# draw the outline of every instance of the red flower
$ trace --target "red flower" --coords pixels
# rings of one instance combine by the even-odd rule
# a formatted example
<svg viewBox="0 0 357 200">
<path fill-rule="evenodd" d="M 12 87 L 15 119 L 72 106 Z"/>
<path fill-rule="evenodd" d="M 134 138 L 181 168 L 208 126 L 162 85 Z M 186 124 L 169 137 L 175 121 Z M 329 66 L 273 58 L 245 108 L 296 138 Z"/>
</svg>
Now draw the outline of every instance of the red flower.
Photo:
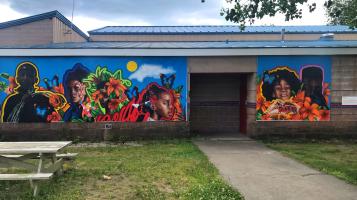
<svg viewBox="0 0 357 200">
<path fill-rule="evenodd" d="M 52 112 L 52 114 L 47 116 L 47 121 L 50 122 L 59 122 L 61 120 L 61 116 L 56 112 Z"/>
<path fill-rule="evenodd" d="M 108 107 L 111 111 L 115 111 L 119 106 L 120 103 L 124 101 L 123 99 L 111 99 L 109 103 L 108 102 Z"/>
<path fill-rule="evenodd" d="M 303 106 L 305 99 L 305 91 L 299 91 L 296 96 L 292 99 L 294 103 L 295 103 L 301 107 L 303 107 Z"/>
<path fill-rule="evenodd" d="M 101 99 L 103 99 L 104 96 L 103 95 L 100 90 L 98 90 L 92 94 L 92 97 L 94 101 L 98 103 Z"/>
<path fill-rule="evenodd" d="M 330 110 L 320 110 L 319 112 L 320 116 L 320 120 L 323 121 L 329 121 L 330 119 Z"/>
<path fill-rule="evenodd" d="M 107 91 L 108 96 L 113 92 L 115 92 L 116 96 L 118 96 L 119 98 L 120 94 L 122 94 L 126 89 L 126 87 L 125 86 L 121 84 L 121 81 L 113 78 L 110 78 L 109 82 L 108 82 L 104 85 L 108 86 Z"/>
<path fill-rule="evenodd" d="M 55 108 L 56 108 L 60 107 L 62 103 L 60 98 L 59 96 L 55 94 L 51 94 L 49 98 L 49 103 Z"/>
<path fill-rule="evenodd" d="M 62 84 L 63 83 L 59 84 L 59 86 L 54 86 L 53 88 L 54 92 L 62 94 L 64 94 L 64 88 Z"/>
</svg>

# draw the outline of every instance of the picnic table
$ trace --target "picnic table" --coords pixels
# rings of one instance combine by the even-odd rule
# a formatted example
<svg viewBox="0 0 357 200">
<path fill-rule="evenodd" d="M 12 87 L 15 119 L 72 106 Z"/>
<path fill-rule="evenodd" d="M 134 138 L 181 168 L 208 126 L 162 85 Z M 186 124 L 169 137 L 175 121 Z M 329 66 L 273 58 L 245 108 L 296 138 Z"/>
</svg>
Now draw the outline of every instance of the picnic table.
<svg viewBox="0 0 357 200">
<path fill-rule="evenodd" d="M 38 190 L 37 180 L 44 180 L 49 179 L 55 174 L 61 174 L 61 171 L 64 160 L 66 158 L 75 156 L 77 154 L 58 154 L 61 150 L 72 143 L 71 141 L 53 141 L 49 142 L 0 142 L 0 168 L 10 168 L 12 167 L 26 169 L 32 173 L 20 174 L 0 174 L 0 180 L 29 180 L 32 187 L 34 191 L 34 196 L 38 195 L 37 194 Z M 38 160 L 37 164 L 32 163 L 27 161 L 35 159 Z"/>
</svg>

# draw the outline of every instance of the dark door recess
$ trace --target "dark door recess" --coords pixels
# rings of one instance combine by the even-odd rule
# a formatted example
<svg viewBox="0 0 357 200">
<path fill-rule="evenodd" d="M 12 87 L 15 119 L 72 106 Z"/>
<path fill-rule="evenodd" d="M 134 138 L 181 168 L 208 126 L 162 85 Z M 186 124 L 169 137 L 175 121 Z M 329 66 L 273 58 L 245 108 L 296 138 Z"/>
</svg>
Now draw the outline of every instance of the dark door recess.
<svg viewBox="0 0 357 200">
<path fill-rule="evenodd" d="M 245 114 L 245 102 L 240 102 L 247 96 L 240 91 L 246 87 L 245 81 L 242 85 L 241 78 L 245 75 L 235 74 L 191 74 L 190 79 L 190 125 L 191 133 L 202 135 L 218 135 L 228 133 L 239 133 L 240 131 L 244 131 L 245 128 L 240 119 L 240 114 Z M 243 111 L 239 109 L 243 107 Z"/>
</svg>

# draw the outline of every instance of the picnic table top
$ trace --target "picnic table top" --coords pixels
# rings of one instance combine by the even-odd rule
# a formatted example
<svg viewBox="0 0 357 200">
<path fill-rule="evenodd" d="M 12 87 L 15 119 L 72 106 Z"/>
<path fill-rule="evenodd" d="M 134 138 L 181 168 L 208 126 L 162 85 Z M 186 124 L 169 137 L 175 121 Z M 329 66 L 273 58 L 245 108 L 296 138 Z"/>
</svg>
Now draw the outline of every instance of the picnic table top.
<svg viewBox="0 0 357 200">
<path fill-rule="evenodd" d="M 0 154 L 19 154 L 40 153 L 56 153 L 60 150 L 69 145 L 73 142 L 69 141 L 53 141 L 47 142 L 48 141 L 44 142 L 0 142 Z"/>
</svg>

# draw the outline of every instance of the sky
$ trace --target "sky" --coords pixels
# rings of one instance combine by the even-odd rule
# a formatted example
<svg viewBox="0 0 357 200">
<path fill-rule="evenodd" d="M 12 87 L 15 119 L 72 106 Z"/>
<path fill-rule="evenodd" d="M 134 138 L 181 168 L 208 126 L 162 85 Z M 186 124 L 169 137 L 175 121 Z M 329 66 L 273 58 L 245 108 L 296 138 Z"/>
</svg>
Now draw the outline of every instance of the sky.
<svg viewBox="0 0 357 200">
<path fill-rule="evenodd" d="M 72 0 L 0 0 L 0 22 L 3 22 L 33 15 L 51 11 L 57 10 L 70 20 L 72 20 L 72 9 L 74 6 L 73 23 L 85 32 L 106 26 L 163 26 L 167 25 L 171 26 L 190 25 L 234 25 L 234 23 L 228 22 L 219 14 L 223 7 L 227 7 L 225 0 L 207 0 L 203 3 L 199 0 L 95 0 L 91 1 L 85 0 L 74 0 L 74 5 Z M 317 8 L 315 12 L 311 13 L 308 12 L 307 6 L 303 6 L 303 18 L 301 19 L 286 22 L 283 15 L 272 18 L 267 17 L 256 21 L 255 25 L 323 25 L 327 23 L 325 12 L 323 6 L 324 0 L 314 0 L 317 4 Z"/>
</svg>

